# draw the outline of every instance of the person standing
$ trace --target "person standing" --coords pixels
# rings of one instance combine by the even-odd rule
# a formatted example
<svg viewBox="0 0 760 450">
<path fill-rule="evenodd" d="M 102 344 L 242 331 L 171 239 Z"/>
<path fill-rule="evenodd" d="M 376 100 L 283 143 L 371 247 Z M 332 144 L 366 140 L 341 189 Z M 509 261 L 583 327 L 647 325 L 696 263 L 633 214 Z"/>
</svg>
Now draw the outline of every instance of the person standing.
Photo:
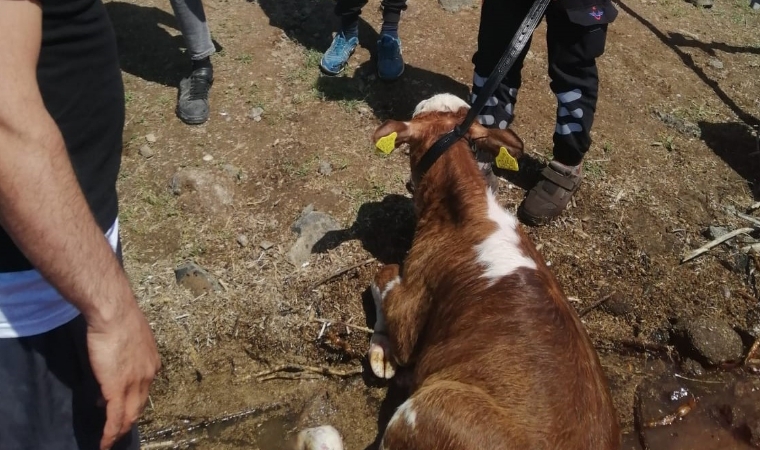
<svg viewBox="0 0 760 450">
<path fill-rule="evenodd" d="M 534 224 L 540 224 L 557 217 L 563 212 L 582 181 L 582 161 L 591 144 L 591 131 L 597 104 L 599 79 L 596 59 L 604 53 L 608 25 L 617 17 L 617 11 L 610 0 L 552 0 L 546 10 L 548 62 L 551 89 L 557 98 L 556 124 L 553 136 L 553 158 L 541 174 L 541 179 L 529 192 L 518 210 L 521 219 Z M 484 0 L 482 6 L 477 50 L 472 59 L 474 66 L 472 97 L 474 101 L 530 9 L 534 0 Z M 522 84 L 521 69 L 530 46 L 529 42 L 478 117 L 479 122 L 485 126 L 506 129 L 513 121 L 518 92 Z M 490 162 L 480 163 L 485 174 L 490 171 Z"/>
<path fill-rule="evenodd" d="M 359 31 L 359 19 L 363 8 L 369 0 L 336 0 L 335 13 L 340 19 L 341 25 L 330 46 L 321 59 L 320 66 L 323 73 L 333 76 L 341 74 L 359 43 L 358 35 Z M 404 70 L 401 43 L 398 33 L 399 22 L 402 13 L 407 7 L 406 0 L 383 0 L 381 4 L 383 9 L 383 22 L 377 44 L 377 73 L 379 78 L 385 81 L 394 81 L 402 75 Z"/>
<path fill-rule="evenodd" d="M 171 0 L 170 2 L 175 16 L 184 39 L 191 62 L 191 74 L 180 81 L 176 114 L 185 124 L 196 125 L 205 123 L 208 119 L 210 114 L 209 93 L 214 81 L 213 68 L 211 57 L 216 50 L 212 40 L 203 5 L 201 0 Z"/>
<path fill-rule="evenodd" d="M 0 0 L 0 27 L 4 32 L 4 45 L 0 46 L 0 169 L 0 389 L 0 446 L 5 450 L 28 449 L 138 449 L 139 443 L 135 424 L 144 407 L 151 382 L 161 365 L 150 326 L 139 308 L 120 261 L 117 180 L 120 164 L 124 118 L 124 94 L 114 32 L 101 0 Z"/>
</svg>

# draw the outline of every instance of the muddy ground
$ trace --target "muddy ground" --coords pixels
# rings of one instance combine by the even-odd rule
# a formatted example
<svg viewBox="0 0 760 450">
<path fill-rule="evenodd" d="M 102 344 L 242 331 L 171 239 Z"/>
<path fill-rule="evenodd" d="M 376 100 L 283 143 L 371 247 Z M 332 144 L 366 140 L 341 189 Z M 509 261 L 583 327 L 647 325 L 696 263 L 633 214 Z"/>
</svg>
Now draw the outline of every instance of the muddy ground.
<svg viewBox="0 0 760 450">
<path fill-rule="evenodd" d="M 325 328 L 318 318 L 371 328 L 374 319 L 367 287 L 379 263 L 398 262 L 409 246 L 414 224 L 406 189 L 407 161 L 402 151 L 383 159 L 373 151 L 369 136 L 383 118 L 408 119 L 416 102 L 441 91 L 467 96 L 479 14 L 477 7 L 450 14 L 432 0 L 412 0 L 400 26 L 407 68 L 403 79 L 390 85 L 375 79 L 371 57 L 380 21 L 379 1 L 371 1 L 363 16 L 360 47 L 344 77 L 321 78 L 317 65 L 336 25 L 330 0 L 205 0 L 206 12 L 219 53 L 213 58 L 216 80 L 211 94 L 212 118 L 203 126 L 187 127 L 174 116 L 176 87 L 189 65 L 168 1 L 107 1 L 118 36 L 126 89 L 127 115 L 123 168 L 119 182 L 126 267 L 155 332 L 164 364 L 141 426 L 148 448 L 279 449 L 295 428 L 331 422 L 343 433 L 347 449 L 370 449 L 398 398 L 372 376 L 301 375 L 302 379 L 258 381 L 254 374 L 280 364 L 299 364 L 348 371 L 361 367 L 369 339 L 366 332 L 337 323 Z M 611 383 L 621 423 L 630 435 L 626 448 L 637 448 L 634 418 L 638 408 L 653 419 L 674 411 L 678 402 L 651 411 L 634 401 L 636 386 L 655 383 L 650 392 L 673 392 L 669 383 L 685 383 L 684 355 L 671 351 L 673 322 L 703 317 L 738 330 L 745 353 L 760 329 L 760 310 L 751 259 L 743 257 L 740 248 L 753 240 L 745 236 L 682 265 L 680 257 L 707 242 L 706 227 L 717 226 L 730 230 L 749 225 L 731 211 L 745 212 L 760 196 L 760 155 L 753 129 L 760 116 L 760 15 L 741 0 L 717 0 L 713 9 L 701 10 L 682 0 L 627 0 L 618 2 L 620 16 L 610 29 L 606 54 L 600 61 L 601 85 L 593 147 L 585 161 L 586 179 L 570 210 L 554 225 L 528 229 L 579 311 L 612 294 L 609 302 L 583 316 Z M 517 177 L 502 177 L 499 200 L 513 212 L 550 152 L 556 105 L 546 75 L 545 25 L 540 25 L 526 62 L 514 129 L 525 140 L 530 156 Z M 650 448 L 708 448 L 708 441 L 725 448 L 742 448 L 752 437 L 746 426 L 737 431 L 709 411 L 710 397 L 729 404 L 749 377 L 693 367 L 689 395 L 701 396 L 695 412 L 669 428 L 649 431 Z M 343 227 L 322 238 L 306 265 L 292 265 L 287 256 L 298 235 L 290 228 L 307 205 L 331 215 Z M 205 268 L 218 283 L 210 290 L 199 280 L 188 289 L 177 285 L 174 269 L 189 260 Z M 708 438 L 683 441 L 689 422 L 696 429 L 709 422 Z M 328 276 L 355 265 L 337 278 Z"/>
</svg>

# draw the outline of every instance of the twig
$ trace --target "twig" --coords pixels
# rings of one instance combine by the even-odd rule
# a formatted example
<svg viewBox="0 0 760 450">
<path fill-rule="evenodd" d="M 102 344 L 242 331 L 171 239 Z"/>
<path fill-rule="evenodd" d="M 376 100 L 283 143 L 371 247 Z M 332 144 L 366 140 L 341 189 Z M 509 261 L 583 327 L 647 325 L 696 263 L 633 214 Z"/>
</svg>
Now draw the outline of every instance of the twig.
<svg viewBox="0 0 760 450">
<path fill-rule="evenodd" d="M 752 211 L 760 208 L 760 202 L 756 202 L 748 208 L 748 211 Z"/>
<path fill-rule="evenodd" d="M 263 382 L 267 379 L 271 379 L 274 377 L 266 377 L 279 372 L 307 372 L 329 376 L 348 377 L 363 373 L 363 369 L 360 367 L 343 370 L 333 369 L 326 367 L 321 367 L 307 366 L 296 364 L 283 364 L 268 370 L 260 372 L 253 376 Z"/>
<path fill-rule="evenodd" d="M 172 440 L 167 441 L 153 442 L 143 444 L 139 447 L 143 450 L 155 450 L 168 448 L 172 448 L 176 447 L 182 443 Z"/>
<path fill-rule="evenodd" d="M 579 317 L 582 317 L 606 302 L 616 294 L 616 292 L 613 292 L 598 300 L 589 306 L 583 309 L 578 313 Z"/>
<path fill-rule="evenodd" d="M 740 234 L 745 234 L 754 231 L 754 228 L 742 228 L 733 231 L 721 236 L 706 244 L 698 249 L 687 255 L 681 260 L 681 263 L 684 263 L 708 251 L 712 248 Z"/>
<path fill-rule="evenodd" d="M 637 433 L 640 445 L 642 450 L 651 450 L 647 443 L 645 434 L 642 409 L 641 388 L 641 384 L 636 386 L 634 393 L 634 426 Z"/>
<path fill-rule="evenodd" d="M 670 425 L 689 414 L 696 406 L 696 400 L 693 395 L 689 394 L 689 400 L 678 407 L 676 411 L 659 419 L 648 421 L 643 424 L 645 428 L 652 428 Z"/>
<path fill-rule="evenodd" d="M 371 258 L 346 268 L 342 269 L 335 273 L 311 285 L 310 289 L 314 289 L 319 286 L 333 280 L 350 271 L 357 268 L 362 267 L 376 261 L 376 258 Z"/>
<path fill-rule="evenodd" d="M 286 373 L 278 373 L 259 378 L 259 381 L 262 382 L 276 379 L 295 380 L 312 380 L 321 378 L 316 374 L 296 372 L 298 373 Z"/>
<path fill-rule="evenodd" d="M 755 226 L 756 227 L 760 227 L 760 219 L 754 217 L 749 215 L 738 212 L 735 212 L 736 216 L 740 218 L 744 219 L 754 224 Z"/>
<path fill-rule="evenodd" d="M 328 325 L 342 325 L 348 328 L 354 329 L 356 330 L 365 332 L 369 334 L 373 334 L 374 330 L 366 327 L 349 324 L 344 322 L 336 321 L 330 319 L 316 318 L 312 318 L 311 321 Z"/>
<path fill-rule="evenodd" d="M 755 353 L 757 353 L 760 349 L 760 338 L 756 338 L 753 344 L 747 354 L 744 360 L 744 365 L 749 365 L 750 361 L 755 360 L 756 360 Z"/>
<path fill-rule="evenodd" d="M 712 384 L 723 384 L 725 383 L 721 381 L 701 380 L 687 377 L 676 373 L 676 374 L 673 375 L 677 378 L 683 379 L 688 381 L 701 383 Z"/>
</svg>

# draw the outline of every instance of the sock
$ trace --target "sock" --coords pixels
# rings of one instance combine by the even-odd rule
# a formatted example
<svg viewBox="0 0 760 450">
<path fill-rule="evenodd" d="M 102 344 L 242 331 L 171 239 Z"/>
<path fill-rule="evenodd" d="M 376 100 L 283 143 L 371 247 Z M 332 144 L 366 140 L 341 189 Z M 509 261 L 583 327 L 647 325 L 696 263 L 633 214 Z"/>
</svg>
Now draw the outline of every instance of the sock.
<svg viewBox="0 0 760 450">
<path fill-rule="evenodd" d="M 380 35 L 388 35 L 398 39 L 398 28 L 401 12 L 392 10 L 384 9 L 383 12 L 383 22 Z"/>
<path fill-rule="evenodd" d="M 197 69 L 204 68 L 212 68 L 210 57 L 206 57 L 206 58 L 198 60 L 193 60 L 192 63 L 192 69 L 193 71 Z"/>
<path fill-rule="evenodd" d="M 347 39 L 354 37 L 358 38 L 358 29 L 359 23 L 358 16 L 345 16 L 341 18 L 341 31 L 346 38 Z"/>
</svg>

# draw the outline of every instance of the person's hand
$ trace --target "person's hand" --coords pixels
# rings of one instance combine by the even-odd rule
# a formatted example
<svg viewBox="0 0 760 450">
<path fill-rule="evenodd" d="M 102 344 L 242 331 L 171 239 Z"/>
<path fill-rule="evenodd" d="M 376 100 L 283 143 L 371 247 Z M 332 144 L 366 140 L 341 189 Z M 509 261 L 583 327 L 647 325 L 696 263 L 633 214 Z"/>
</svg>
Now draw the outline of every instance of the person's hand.
<svg viewBox="0 0 760 450">
<path fill-rule="evenodd" d="M 107 450 L 121 437 L 129 431 L 142 412 L 146 403 L 150 386 L 161 365 L 155 341 L 147 320 L 135 302 L 130 300 L 123 313 L 106 324 L 88 324 L 87 335 L 88 349 L 92 370 L 101 387 L 102 395 L 106 405 L 106 421 L 100 446 L 102 450 Z"/>
</svg>

